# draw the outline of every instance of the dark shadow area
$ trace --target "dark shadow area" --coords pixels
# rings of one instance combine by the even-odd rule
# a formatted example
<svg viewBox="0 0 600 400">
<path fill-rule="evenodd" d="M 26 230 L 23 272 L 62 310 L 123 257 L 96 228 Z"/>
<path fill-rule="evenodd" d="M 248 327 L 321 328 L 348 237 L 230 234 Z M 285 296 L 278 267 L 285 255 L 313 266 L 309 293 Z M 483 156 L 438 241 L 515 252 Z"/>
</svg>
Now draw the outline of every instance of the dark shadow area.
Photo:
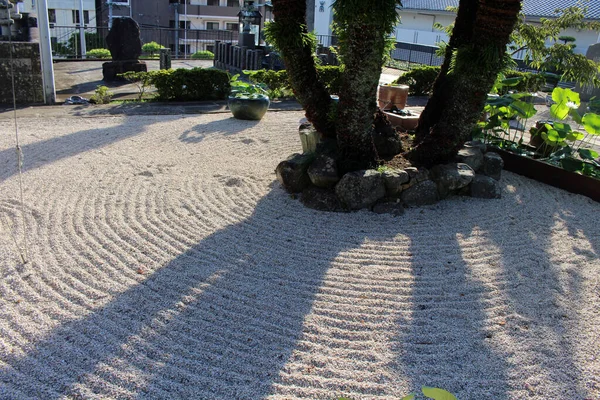
<svg viewBox="0 0 600 400">
<path fill-rule="evenodd" d="M 182 142 L 193 144 L 202 142 L 208 134 L 214 133 L 216 130 L 224 136 L 228 136 L 236 134 L 258 125 L 261 121 L 239 120 L 232 117 L 225 120 L 219 120 L 197 125 L 190 129 L 183 132 L 179 138 Z"/>
<path fill-rule="evenodd" d="M 349 228 L 342 232 L 335 221 L 340 216 L 324 214 L 317 225 L 308 227 L 297 223 L 307 212 L 278 187 L 259 201 L 252 215 L 245 220 L 215 232 L 130 289 L 120 294 L 110 303 L 79 320 L 62 325 L 28 352 L 25 357 L 2 360 L 9 366 L 0 370 L 0 380 L 13 396 L 55 399 L 65 396 L 85 397 L 95 392 L 101 397 L 259 399 L 267 395 L 280 370 L 297 346 L 304 320 L 332 260 L 343 250 L 359 247 L 369 234 L 378 230 L 378 224 L 364 219 L 358 222 L 356 232 Z M 127 380 L 112 372 L 111 365 L 119 371 L 137 371 L 142 380 Z"/>
</svg>

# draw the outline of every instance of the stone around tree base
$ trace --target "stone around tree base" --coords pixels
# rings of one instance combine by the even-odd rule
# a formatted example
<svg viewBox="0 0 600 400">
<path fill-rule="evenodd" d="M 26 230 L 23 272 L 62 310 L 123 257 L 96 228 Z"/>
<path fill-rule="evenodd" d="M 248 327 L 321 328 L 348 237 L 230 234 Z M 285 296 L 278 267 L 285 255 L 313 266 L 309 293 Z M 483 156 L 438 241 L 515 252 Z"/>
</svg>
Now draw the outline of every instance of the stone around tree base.
<svg viewBox="0 0 600 400">
<path fill-rule="evenodd" d="M 488 199 L 501 198 L 501 190 L 499 182 L 492 178 L 484 175 L 477 174 L 474 178 L 471 184 L 471 196 L 474 198 L 483 198 Z"/>
<path fill-rule="evenodd" d="M 484 155 L 484 161 L 482 171 L 484 174 L 496 180 L 500 180 L 502 171 L 504 164 L 503 160 L 500 155 L 494 152 L 489 152 Z"/>
<path fill-rule="evenodd" d="M 116 75 L 131 71 L 136 72 L 146 72 L 147 68 L 146 63 L 134 60 L 135 61 L 115 61 L 103 63 L 103 80 L 108 82 L 111 81 L 115 81 L 124 80 L 124 78 L 119 77 Z"/>
<path fill-rule="evenodd" d="M 401 197 L 402 202 L 407 206 L 419 206 L 435 204 L 438 201 L 439 197 L 437 190 L 437 185 L 432 181 L 426 180 L 408 188 L 402 192 Z"/>
<path fill-rule="evenodd" d="M 309 167 L 314 159 L 315 156 L 295 153 L 290 156 L 285 160 L 279 163 L 275 170 L 277 178 L 286 191 L 290 193 L 297 193 L 301 192 L 311 184 L 307 171 Z"/>
<path fill-rule="evenodd" d="M 339 211 L 343 209 L 333 189 L 325 189 L 313 186 L 309 186 L 302 192 L 301 201 L 306 207 L 322 211 Z"/>
<path fill-rule="evenodd" d="M 335 159 L 331 157 L 322 154 L 317 156 L 314 162 L 310 166 L 307 171 L 312 184 L 318 187 L 326 188 L 333 187 L 340 179 L 339 177 Z"/>
<path fill-rule="evenodd" d="M 386 195 L 386 190 L 382 174 L 375 170 L 363 170 L 361 171 L 356 171 L 345 174 L 335 188 L 336 193 L 341 202 L 347 207 L 352 210 L 356 210 L 364 208 L 369 208 Z"/>
</svg>

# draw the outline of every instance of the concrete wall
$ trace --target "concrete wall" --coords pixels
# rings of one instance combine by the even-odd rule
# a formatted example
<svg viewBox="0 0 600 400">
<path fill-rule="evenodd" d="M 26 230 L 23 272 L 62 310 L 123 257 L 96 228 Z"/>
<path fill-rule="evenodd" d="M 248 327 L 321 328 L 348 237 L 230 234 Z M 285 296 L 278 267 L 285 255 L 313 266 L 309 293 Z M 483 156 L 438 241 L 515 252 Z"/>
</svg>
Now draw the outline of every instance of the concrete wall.
<svg viewBox="0 0 600 400">
<path fill-rule="evenodd" d="M 12 44 L 13 48 L 13 67 L 15 79 L 15 90 L 17 103 L 39 103 L 43 102 L 43 88 L 41 68 L 39 47 L 38 43 L 17 42 Z M 0 42 L 0 104 L 12 104 L 13 100 L 11 77 L 10 50 L 9 43 L 5 42 Z"/>
</svg>

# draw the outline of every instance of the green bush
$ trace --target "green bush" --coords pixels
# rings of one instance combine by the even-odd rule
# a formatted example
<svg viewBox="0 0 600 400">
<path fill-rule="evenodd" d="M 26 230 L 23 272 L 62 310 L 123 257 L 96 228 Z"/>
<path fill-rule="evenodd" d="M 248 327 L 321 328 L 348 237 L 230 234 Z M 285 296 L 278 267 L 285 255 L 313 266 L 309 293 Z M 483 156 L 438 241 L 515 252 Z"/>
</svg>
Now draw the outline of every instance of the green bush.
<svg viewBox="0 0 600 400">
<path fill-rule="evenodd" d="M 243 71 L 249 76 L 249 80 L 254 83 L 264 83 L 268 88 L 269 98 L 277 98 L 291 96 L 293 95 L 286 70 L 276 71 L 263 69 L 254 71 Z M 331 94 L 339 94 L 342 82 L 343 70 L 341 66 L 317 66 L 317 71 L 320 78 L 324 83 L 326 87 Z"/>
<path fill-rule="evenodd" d="M 198 51 L 191 55 L 192 60 L 193 59 L 197 59 L 210 60 L 214 59 L 214 55 L 212 52 L 208 51 Z"/>
<path fill-rule="evenodd" d="M 105 59 L 109 59 L 111 58 L 111 54 L 109 50 L 107 49 L 93 49 L 86 52 L 86 57 L 89 58 Z"/>
<path fill-rule="evenodd" d="M 515 86 L 511 87 L 507 87 L 503 89 L 501 94 L 509 90 L 520 92 L 536 92 L 540 90 L 544 85 L 547 79 L 541 74 L 527 72 L 513 71 L 509 71 L 504 74 L 506 79 L 511 78 L 522 78 L 522 81 Z"/>
<path fill-rule="evenodd" d="M 210 68 L 204 69 L 200 68 L 186 69 L 174 69 L 154 71 L 151 81 L 158 91 L 158 98 L 162 100 L 173 101 L 193 101 L 216 100 L 226 99 L 230 90 L 229 75 L 224 71 Z"/>
<path fill-rule="evenodd" d="M 415 68 L 399 77 L 393 84 L 401 84 L 409 86 L 409 95 L 413 96 L 428 95 L 432 92 L 434 83 L 440 71 L 440 67 L 434 66 L 423 66 Z"/>
<path fill-rule="evenodd" d="M 98 85 L 96 89 L 95 90 L 95 94 L 90 97 L 90 102 L 94 103 L 95 104 L 109 104 L 114 94 L 110 92 L 108 87 L 103 85 Z"/>
<path fill-rule="evenodd" d="M 150 57 L 152 58 L 154 57 L 154 53 L 165 47 L 153 41 L 150 42 L 146 43 L 142 46 L 142 51 L 146 53 L 150 53 Z"/>
</svg>

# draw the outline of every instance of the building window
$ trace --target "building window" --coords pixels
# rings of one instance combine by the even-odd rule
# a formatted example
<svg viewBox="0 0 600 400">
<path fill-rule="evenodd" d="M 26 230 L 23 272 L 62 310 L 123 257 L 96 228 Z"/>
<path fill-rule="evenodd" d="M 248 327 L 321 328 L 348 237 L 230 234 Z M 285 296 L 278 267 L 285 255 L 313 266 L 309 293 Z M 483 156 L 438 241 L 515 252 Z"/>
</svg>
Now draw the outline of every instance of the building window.
<svg viewBox="0 0 600 400">
<path fill-rule="evenodd" d="M 79 10 L 72 10 L 72 19 L 74 24 L 80 24 Z M 84 13 L 84 24 L 89 24 L 89 12 L 90 11 L 84 10 L 83 15 Z"/>
<path fill-rule="evenodd" d="M 56 10 L 54 9 L 48 9 L 48 13 L 49 23 L 56 23 Z"/>
<path fill-rule="evenodd" d="M 206 48 L 206 50 L 211 52 L 213 53 L 215 52 L 215 48 L 214 45 L 207 45 Z"/>
<path fill-rule="evenodd" d="M 239 7 L 239 0 L 227 0 L 227 7 Z"/>
<path fill-rule="evenodd" d="M 191 26 L 191 22 L 189 21 L 179 21 L 179 29 L 190 29 Z M 175 27 L 175 20 L 170 20 L 169 23 L 169 28 L 174 29 Z"/>
<path fill-rule="evenodd" d="M 219 23 L 217 22 L 206 22 L 206 29 L 209 30 L 219 30 Z"/>
<path fill-rule="evenodd" d="M 179 52 L 182 53 L 189 54 L 190 52 L 190 46 L 189 44 L 185 45 L 180 44 L 179 47 Z"/>
<path fill-rule="evenodd" d="M 233 31 L 239 31 L 239 23 L 226 23 L 226 30 Z"/>
<path fill-rule="evenodd" d="M 219 6 L 219 0 L 207 0 L 207 5 L 210 6 Z"/>
</svg>

